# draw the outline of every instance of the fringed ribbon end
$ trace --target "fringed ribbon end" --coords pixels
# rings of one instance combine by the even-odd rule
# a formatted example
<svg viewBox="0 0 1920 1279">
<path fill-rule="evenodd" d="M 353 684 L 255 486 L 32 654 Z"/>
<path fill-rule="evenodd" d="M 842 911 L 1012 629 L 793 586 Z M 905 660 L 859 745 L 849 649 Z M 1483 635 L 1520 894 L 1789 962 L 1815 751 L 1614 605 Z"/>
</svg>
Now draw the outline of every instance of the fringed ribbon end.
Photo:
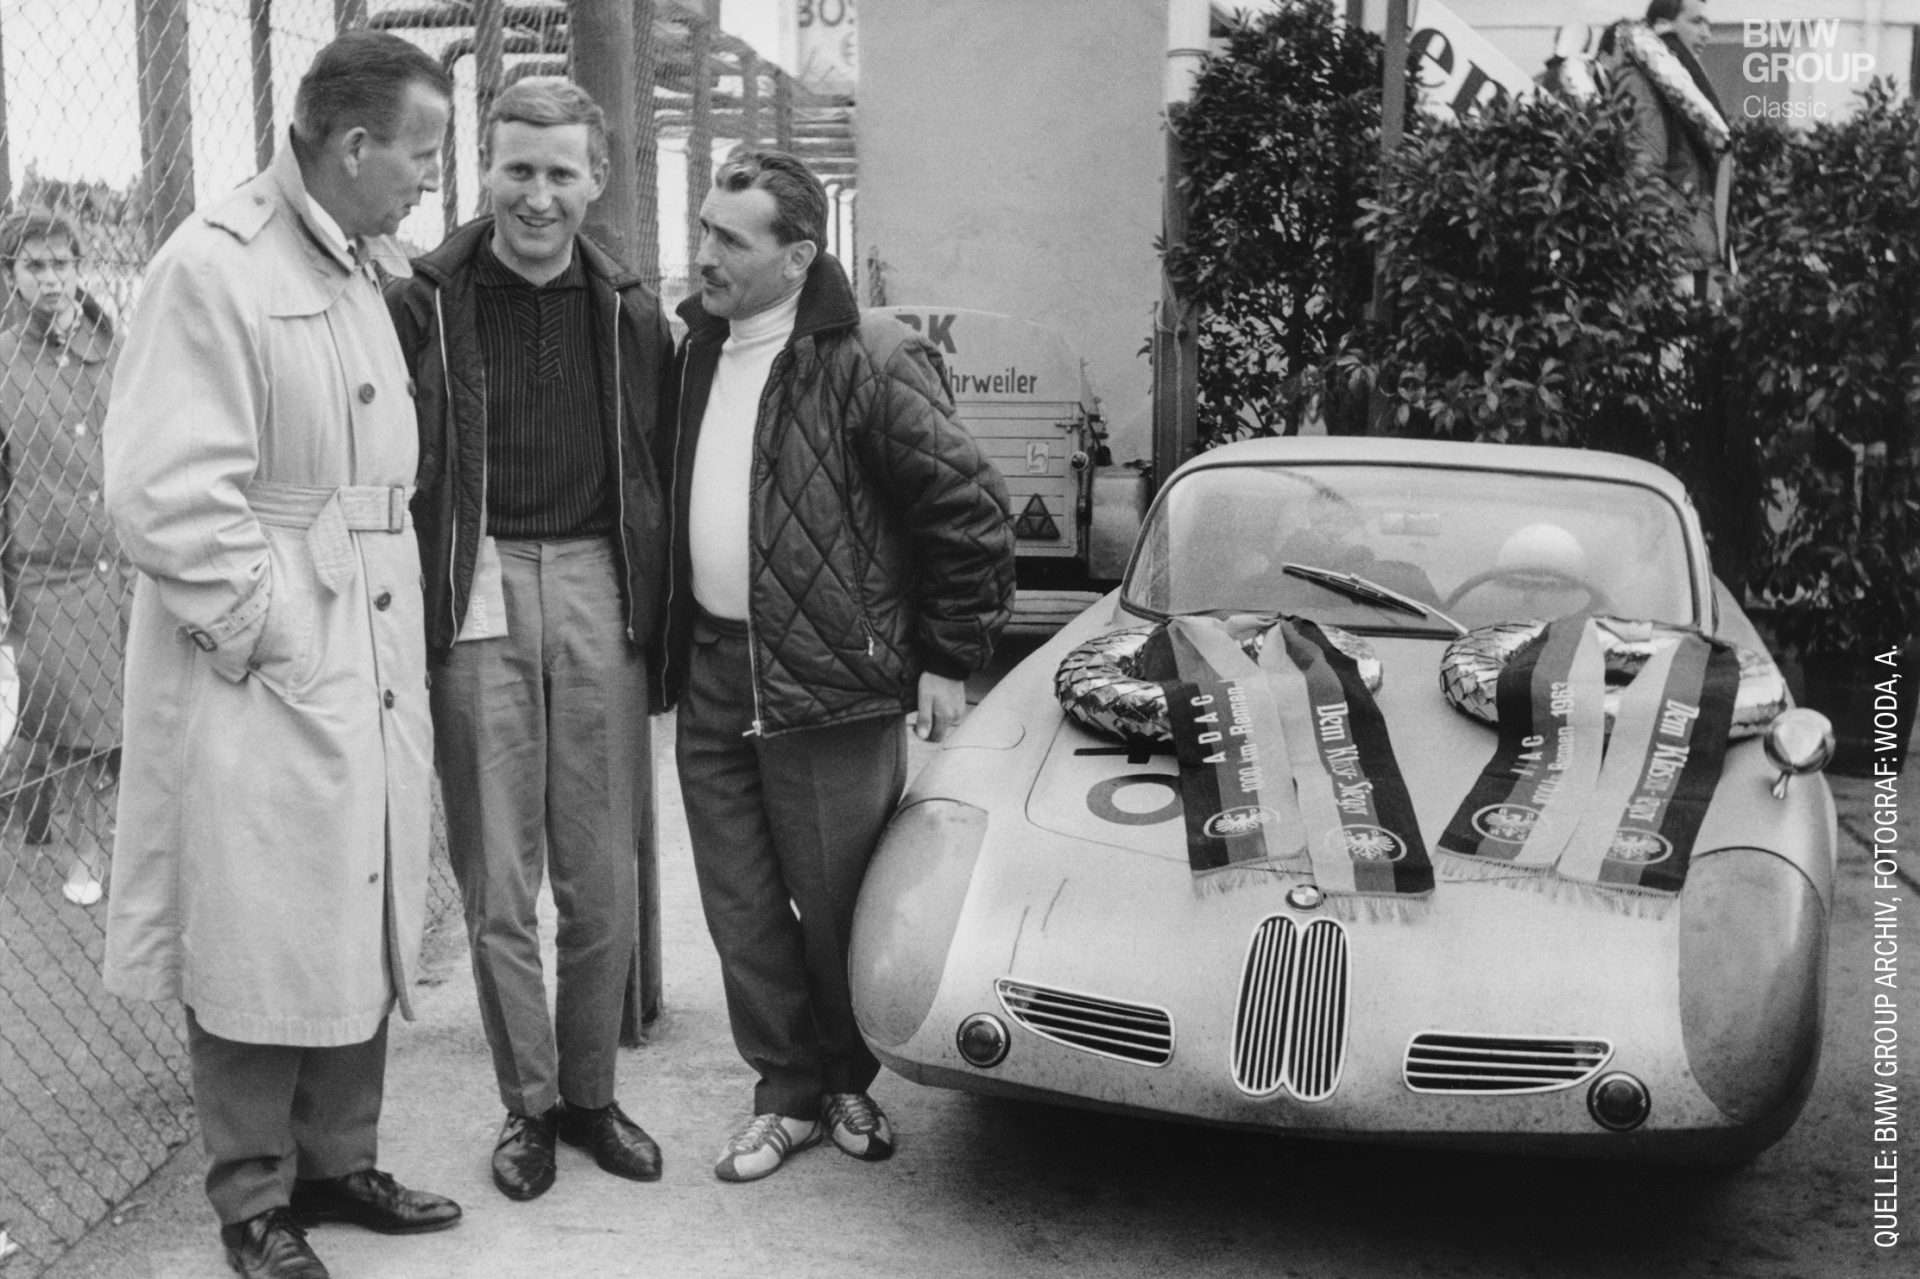
<svg viewBox="0 0 1920 1279">
<path fill-rule="evenodd" d="M 1436 877 L 1441 880 L 1458 882 L 1511 881 L 1536 881 L 1543 878 L 1551 878 L 1551 868 L 1480 856 L 1455 853 L 1446 849 L 1439 849 L 1433 858 Z"/>
<path fill-rule="evenodd" d="M 1195 873 L 1191 880 L 1196 897 L 1204 898 L 1218 896 L 1255 886 L 1271 884 L 1283 879 L 1304 878 L 1301 868 L 1273 863 L 1239 863 Z"/>
<path fill-rule="evenodd" d="M 1529 868 L 1510 863 L 1454 854 L 1442 850 L 1434 859 L 1437 878 L 1445 882 L 1478 882 L 1495 884 L 1503 888 L 1538 893 L 1558 902 L 1576 902 L 1603 908 L 1618 914 L 1653 920 L 1664 919 L 1676 895 L 1668 891 L 1616 884 L 1604 885 L 1568 879 L 1546 868 Z"/>
<path fill-rule="evenodd" d="M 1431 892 L 1417 894 L 1331 893 L 1325 899 L 1325 909 L 1342 922 L 1392 923 L 1411 924 L 1420 922 L 1427 918 L 1432 909 Z"/>
</svg>

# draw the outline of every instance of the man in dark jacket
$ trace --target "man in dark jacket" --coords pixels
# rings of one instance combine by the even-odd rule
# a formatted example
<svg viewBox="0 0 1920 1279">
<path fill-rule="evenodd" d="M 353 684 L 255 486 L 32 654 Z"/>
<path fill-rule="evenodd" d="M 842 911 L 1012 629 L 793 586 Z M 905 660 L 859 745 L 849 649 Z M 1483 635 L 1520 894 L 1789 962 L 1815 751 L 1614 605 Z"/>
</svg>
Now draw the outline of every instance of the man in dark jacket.
<svg viewBox="0 0 1920 1279">
<path fill-rule="evenodd" d="M 702 207 L 697 294 L 680 307 L 690 329 L 680 353 L 668 687 L 680 690 L 678 761 L 703 906 L 719 952 L 735 1044 L 759 1076 L 752 1117 L 722 1149 L 715 1174 L 730 1182 L 761 1178 L 826 1133 L 849 1155 L 876 1161 L 893 1153 L 891 1126 L 866 1092 L 879 1068 L 852 1019 L 846 953 L 856 895 L 882 829 L 905 783 L 904 710 L 915 710 L 918 734 L 939 741 L 965 714 L 964 677 L 984 666 L 1012 608 L 1013 549 L 1004 483 L 958 422 L 932 347 L 893 320 L 861 317 L 843 269 L 825 250 L 826 195 L 816 177 L 789 154 L 740 148 L 722 166 Z"/>
<path fill-rule="evenodd" d="M 495 101 L 486 128 L 486 179 L 493 214 L 455 233 L 388 293 L 415 387 L 422 462 L 415 512 L 424 564 L 431 706 L 453 868 L 464 897 L 481 1012 L 507 1117 L 491 1160 L 502 1193 L 521 1201 L 543 1194 L 554 1182 L 556 1138 L 587 1148 L 606 1171 L 641 1181 L 660 1176 L 660 1150 L 614 1101 L 616 1055 L 628 974 L 637 952 L 639 829 L 651 781 L 647 644 L 657 633 L 657 594 L 665 563 L 664 511 L 653 454 L 672 342 L 655 295 L 577 231 L 608 170 L 602 110 L 571 81 L 546 76 L 519 81 Z M 556 1014 L 549 1017 L 535 913 L 544 856 L 559 916 Z"/>
</svg>

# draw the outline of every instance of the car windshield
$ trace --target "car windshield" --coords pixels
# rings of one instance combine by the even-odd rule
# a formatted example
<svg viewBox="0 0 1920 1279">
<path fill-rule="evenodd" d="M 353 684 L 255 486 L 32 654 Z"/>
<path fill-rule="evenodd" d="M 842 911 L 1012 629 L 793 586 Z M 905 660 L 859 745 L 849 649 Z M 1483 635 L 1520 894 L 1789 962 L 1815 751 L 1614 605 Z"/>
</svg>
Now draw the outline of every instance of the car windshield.
<svg viewBox="0 0 1920 1279">
<path fill-rule="evenodd" d="M 1696 625 L 1685 530 L 1678 512 L 1664 496 L 1638 484 L 1588 478 L 1433 467 L 1327 464 L 1311 466 L 1248 465 L 1197 469 L 1174 482 L 1153 510 L 1122 595 L 1129 609 L 1161 615 L 1221 610 L 1299 614 L 1361 631 L 1452 631 L 1449 627 L 1285 571 L 1288 564 L 1354 575 L 1437 609 L 1469 628 L 1510 620 L 1547 619 L 1583 611 Z"/>
</svg>

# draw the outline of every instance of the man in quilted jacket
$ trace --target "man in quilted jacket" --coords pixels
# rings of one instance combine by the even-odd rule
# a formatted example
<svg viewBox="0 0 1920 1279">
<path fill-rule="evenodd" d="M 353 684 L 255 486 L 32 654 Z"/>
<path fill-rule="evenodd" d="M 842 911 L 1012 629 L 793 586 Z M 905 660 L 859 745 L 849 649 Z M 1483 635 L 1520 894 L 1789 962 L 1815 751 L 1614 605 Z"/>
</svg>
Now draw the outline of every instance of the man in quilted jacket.
<svg viewBox="0 0 1920 1279">
<path fill-rule="evenodd" d="M 702 207 L 697 293 L 679 308 L 689 330 L 677 358 L 681 394 L 674 468 L 673 570 L 669 584 L 668 687 L 680 696 L 677 755 L 703 906 L 720 957 L 735 1045 L 758 1074 L 752 1117 L 725 1144 L 714 1170 L 723 1181 L 757 1180 L 826 1135 L 854 1158 L 883 1160 L 894 1150 L 889 1121 L 866 1092 L 879 1068 L 854 1025 L 846 953 L 856 895 L 880 834 L 905 782 L 905 711 L 921 737 L 940 741 L 965 715 L 964 677 L 986 665 L 1013 602 L 1013 548 L 1005 484 L 957 420 L 934 348 L 891 318 L 861 317 L 844 269 L 824 250 L 827 200 L 818 178 L 785 152 L 741 147 L 724 162 Z"/>
</svg>

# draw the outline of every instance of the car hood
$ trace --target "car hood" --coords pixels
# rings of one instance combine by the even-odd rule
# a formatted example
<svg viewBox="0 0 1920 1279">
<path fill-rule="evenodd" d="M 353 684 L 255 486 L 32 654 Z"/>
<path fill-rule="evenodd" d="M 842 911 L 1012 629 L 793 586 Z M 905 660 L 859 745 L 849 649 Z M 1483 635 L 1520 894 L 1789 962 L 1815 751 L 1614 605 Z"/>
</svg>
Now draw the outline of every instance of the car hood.
<svg viewBox="0 0 1920 1279">
<path fill-rule="evenodd" d="M 979 709 L 977 732 L 962 743 L 1014 747 L 1030 771 L 1023 805 L 1025 819 L 1037 828 L 1130 853 L 1183 862 L 1187 857 L 1178 788 L 1178 768 L 1170 746 L 1133 746 L 1086 728 L 1059 710 L 1052 679 L 1061 657 L 1080 642 L 1119 627 L 1145 624 L 1111 606 L 1099 606 L 1077 620 L 1011 674 Z M 1453 709 L 1442 690 L 1439 668 L 1446 641 L 1419 636 L 1371 636 L 1384 675 L 1376 697 L 1429 854 L 1494 751 L 1498 737 L 1493 727 Z M 1825 898 L 1831 890 L 1830 841 L 1820 838 L 1829 820 L 1831 801 L 1820 778 L 1797 780 L 1785 801 L 1773 799 L 1768 790 L 1775 776 L 1756 737 L 1730 743 L 1715 798 L 1695 842 L 1696 855 L 1721 847 L 1744 846 L 1774 850 L 1800 865 Z M 1015 797 L 1001 789 L 992 804 L 1003 809 Z"/>
<path fill-rule="evenodd" d="M 1133 749 L 1086 728 L 1063 713 L 1054 718 L 1054 737 L 1027 801 L 1027 819 L 1045 829 L 1086 837 L 1090 802 L 1109 818 L 1101 824 L 1100 839 L 1134 850 L 1183 860 L 1187 857 L 1182 824 L 1166 819 L 1177 813 L 1177 765 L 1169 745 L 1155 750 Z M 1444 698 L 1437 673 L 1444 642 L 1414 638 L 1378 638 L 1369 640 L 1380 657 L 1384 680 L 1374 696 L 1387 724 L 1393 750 L 1413 802 L 1422 833 L 1430 849 L 1491 754 L 1497 739 L 1493 728 L 1453 709 Z"/>
</svg>

